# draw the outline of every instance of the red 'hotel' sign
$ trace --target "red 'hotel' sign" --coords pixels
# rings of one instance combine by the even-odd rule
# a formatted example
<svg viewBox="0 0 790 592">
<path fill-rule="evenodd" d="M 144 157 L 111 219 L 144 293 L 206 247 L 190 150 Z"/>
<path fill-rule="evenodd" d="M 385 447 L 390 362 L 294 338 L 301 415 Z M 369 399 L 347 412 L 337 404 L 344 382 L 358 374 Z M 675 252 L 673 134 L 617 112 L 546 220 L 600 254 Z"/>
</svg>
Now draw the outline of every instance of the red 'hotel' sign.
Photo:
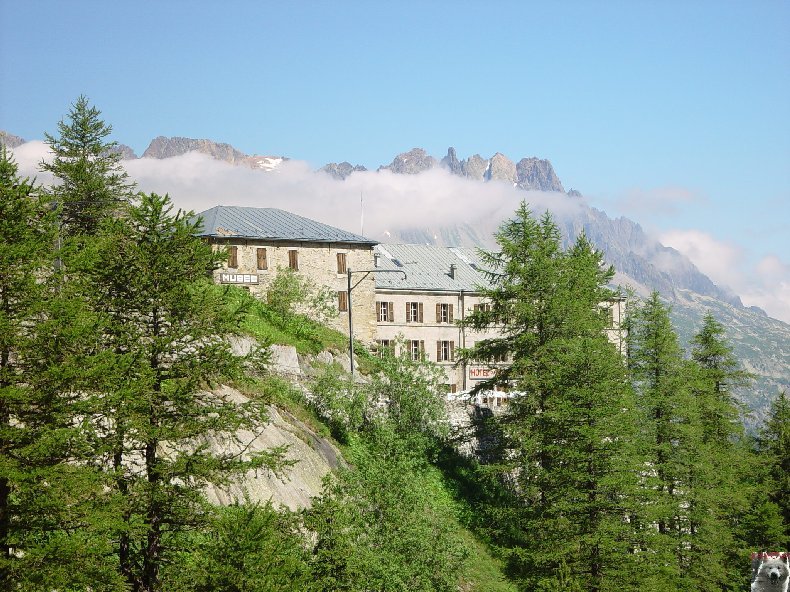
<svg viewBox="0 0 790 592">
<path fill-rule="evenodd" d="M 494 377 L 496 373 L 496 369 L 487 367 L 479 366 L 470 366 L 468 369 L 468 376 L 470 380 L 486 380 L 490 379 Z"/>
</svg>

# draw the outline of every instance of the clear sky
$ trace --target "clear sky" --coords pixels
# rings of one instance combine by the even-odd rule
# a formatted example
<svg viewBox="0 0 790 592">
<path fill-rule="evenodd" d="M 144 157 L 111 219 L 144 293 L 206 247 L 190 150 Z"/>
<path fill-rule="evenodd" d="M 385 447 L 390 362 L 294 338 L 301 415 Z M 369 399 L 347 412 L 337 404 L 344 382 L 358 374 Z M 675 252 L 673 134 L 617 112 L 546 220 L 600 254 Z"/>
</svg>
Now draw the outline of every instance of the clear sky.
<svg viewBox="0 0 790 592">
<path fill-rule="evenodd" d="M 449 1 L 354 2 L 180 1 L 0 0 L 0 128 L 33 141 L 52 131 L 77 96 L 85 93 L 114 127 L 114 138 L 141 154 L 155 135 L 182 136 L 226 142 L 247 153 L 283 155 L 318 166 L 344 160 L 374 169 L 416 145 L 441 158 L 452 145 L 461 157 L 502 153 L 514 160 L 533 155 L 551 160 L 565 187 L 579 189 L 594 205 L 613 215 L 627 215 L 686 253 L 715 280 L 746 294 L 748 284 L 759 284 L 790 307 L 790 4 L 787 0 L 648 1 L 570 0 L 561 2 Z"/>
</svg>

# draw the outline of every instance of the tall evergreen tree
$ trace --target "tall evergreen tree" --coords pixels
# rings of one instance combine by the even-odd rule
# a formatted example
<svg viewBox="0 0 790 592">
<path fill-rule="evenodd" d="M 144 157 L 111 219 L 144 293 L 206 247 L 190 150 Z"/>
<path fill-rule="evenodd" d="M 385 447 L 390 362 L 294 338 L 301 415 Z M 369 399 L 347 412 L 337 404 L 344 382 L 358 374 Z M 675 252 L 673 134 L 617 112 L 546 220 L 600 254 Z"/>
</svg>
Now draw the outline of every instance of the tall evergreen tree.
<svg viewBox="0 0 790 592">
<path fill-rule="evenodd" d="M 85 442 L 73 405 L 80 383 L 72 378 L 82 359 L 74 356 L 84 338 L 90 339 L 90 327 L 79 321 L 78 303 L 52 287 L 60 284 L 53 269 L 54 258 L 55 214 L 45 195 L 27 179 L 19 179 L 16 166 L 4 146 L 0 155 L 0 415 L 0 535 L 4 553 L 0 561 L 0 580 L 4 588 L 26 590 L 61 589 L 70 584 L 96 586 L 109 590 L 116 589 L 119 582 L 106 558 L 109 546 L 88 526 L 103 510 L 94 503 L 101 497 L 101 484 L 88 468 L 76 461 L 84 460 Z"/>
<path fill-rule="evenodd" d="M 52 162 L 42 161 L 41 169 L 54 175 L 57 182 L 50 190 L 52 200 L 61 205 L 61 229 L 68 236 L 95 233 L 104 218 L 122 211 L 131 199 L 133 186 L 121 164 L 121 154 L 117 149 L 117 142 L 107 140 L 113 129 L 100 118 L 101 112 L 90 104 L 85 96 L 80 96 L 71 107 L 67 119 L 58 123 L 58 137 L 45 133 L 46 141 L 53 153 Z"/>
<path fill-rule="evenodd" d="M 694 360 L 687 360 L 671 325 L 668 308 L 660 301 L 658 293 L 654 293 L 630 318 L 628 345 L 629 365 L 644 415 L 645 430 L 651 436 L 650 469 L 654 496 L 650 505 L 650 519 L 658 529 L 651 550 L 663 565 L 674 590 L 720 590 L 731 586 L 738 570 L 731 568 L 733 536 L 727 517 L 741 503 L 737 501 L 738 475 L 724 467 L 735 451 L 738 412 L 725 388 L 728 372 L 735 372 L 715 322 L 709 317 L 695 340 Z"/>
<path fill-rule="evenodd" d="M 775 549 L 790 549 L 790 399 L 784 390 L 777 397 L 772 404 L 768 418 L 759 435 L 759 466 L 763 476 L 765 489 L 768 499 L 763 501 L 778 508 L 778 512 L 769 507 L 764 508 L 767 516 L 775 525 L 774 532 L 767 533 L 766 540 L 760 541 L 765 545 L 775 545 Z M 770 517 L 778 513 L 780 520 Z"/>
<path fill-rule="evenodd" d="M 751 382 L 752 376 L 740 367 L 731 346 L 724 337 L 724 327 L 708 312 L 704 317 L 702 327 L 692 340 L 691 356 L 701 370 L 700 378 L 702 382 L 695 388 L 704 430 L 704 439 L 706 443 L 714 443 L 722 447 L 730 448 L 734 440 L 743 436 L 743 428 L 740 415 L 740 405 L 735 396 L 735 389 L 747 386 Z"/>
<path fill-rule="evenodd" d="M 537 222 L 523 202 L 512 219 L 503 224 L 496 236 L 501 252 L 484 254 L 492 286 L 482 292 L 491 305 L 469 315 L 463 325 L 476 329 L 502 325 L 503 338 L 484 339 L 463 355 L 468 359 L 496 360 L 507 356 L 513 362 L 482 387 L 505 384 L 518 391 L 503 422 L 507 460 L 501 468 L 504 480 L 511 482 L 519 505 L 514 510 L 520 533 L 511 551 L 511 567 L 524 589 L 552 589 L 560 581 L 590 590 L 612 590 L 638 586 L 647 572 L 639 567 L 637 534 L 626 517 L 635 514 L 638 503 L 640 458 L 635 405 L 624 362 L 606 335 L 610 316 L 605 306 L 616 295 L 606 286 L 614 274 L 583 234 L 569 251 L 562 251 L 559 230 L 548 213 Z"/>
<path fill-rule="evenodd" d="M 106 219 L 98 236 L 97 254 L 102 265 L 87 264 L 85 272 L 92 289 L 95 309 L 103 313 L 103 323 L 98 335 L 102 351 L 95 393 L 91 400 L 96 450 L 95 467 L 106 474 L 119 508 L 116 550 L 122 574 L 134 592 L 152 592 L 161 589 L 160 568 L 180 539 L 173 534 L 200 527 L 207 519 L 202 509 L 204 487 L 209 483 L 225 484 L 232 475 L 257 467 L 275 467 L 278 451 L 247 454 L 237 435 L 238 430 L 255 429 L 265 418 L 265 409 L 260 401 L 236 402 L 209 391 L 217 379 L 236 376 L 241 366 L 224 337 L 236 329 L 238 316 L 228 309 L 223 294 L 212 287 L 208 274 L 223 257 L 196 236 L 200 222 L 190 221 L 191 213 L 173 213 L 169 198 L 141 193 L 139 205 L 132 206 L 124 218 Z"/>
</svg>

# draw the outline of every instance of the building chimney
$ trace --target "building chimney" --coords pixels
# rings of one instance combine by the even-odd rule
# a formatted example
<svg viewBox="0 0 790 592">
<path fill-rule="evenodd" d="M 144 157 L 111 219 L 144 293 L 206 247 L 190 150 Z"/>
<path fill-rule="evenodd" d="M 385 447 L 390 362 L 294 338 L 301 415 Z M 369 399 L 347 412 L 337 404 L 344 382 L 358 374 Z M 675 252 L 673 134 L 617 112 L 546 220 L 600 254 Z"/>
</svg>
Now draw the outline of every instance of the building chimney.
<svg viewBox="0 0 790 592">
<path fill-rule="evenodd" d="M 451 264 L 449 270 L 449 276 L 451 279 L 455 279 L 456 264 Z"/>
</svg>

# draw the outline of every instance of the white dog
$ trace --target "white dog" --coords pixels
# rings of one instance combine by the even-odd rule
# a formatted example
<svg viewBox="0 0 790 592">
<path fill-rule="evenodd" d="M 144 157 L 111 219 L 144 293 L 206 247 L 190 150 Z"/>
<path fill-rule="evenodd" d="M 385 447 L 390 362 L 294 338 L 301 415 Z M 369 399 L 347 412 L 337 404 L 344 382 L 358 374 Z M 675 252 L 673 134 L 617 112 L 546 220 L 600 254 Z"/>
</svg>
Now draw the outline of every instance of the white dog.
<svg viewBox="0 0 790 592">
<path fill-rule="evenodd" d="M 751 592 L 788 592 L 788 587 L 790 584 L 790 553 L 785 552 L 781 553 L 763 553 L 752 553 L 752 575 Z"/>
</svg>

